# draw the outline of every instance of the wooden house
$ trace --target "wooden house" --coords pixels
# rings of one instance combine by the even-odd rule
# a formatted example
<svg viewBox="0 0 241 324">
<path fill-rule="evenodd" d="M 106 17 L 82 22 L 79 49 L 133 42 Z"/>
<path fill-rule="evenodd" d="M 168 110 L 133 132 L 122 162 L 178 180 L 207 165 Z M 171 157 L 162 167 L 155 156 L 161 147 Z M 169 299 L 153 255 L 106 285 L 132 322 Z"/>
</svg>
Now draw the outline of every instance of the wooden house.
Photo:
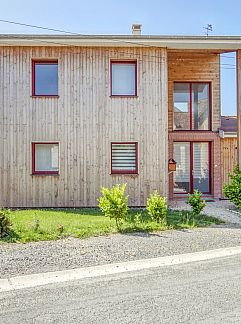
<svg viewBox="0 0 241 324">
<path fill-rule="evenodd" d="M 14 207 L 82 207 L 96 206 L 102 185 L 109 187 L 119 183 L 126 183 L 130 206 L 145 206 L 148 195 L 156 189 L 170 199 L 184 197 L 196 188 L 202 191 L 207 197 L 220 198 L 222 194 L 220 127 L 220 53 L 237 50 L 238 62 L 237 75 L 239 81 L 241 76 L 241 37 L 223 37 L 141 36 L 139 28 L 134 28 L 133 35 L 121 36 L 35 35 L 0 35 L 0 205 Z M 174 159 L 177 164 L 175 173 L 168 171 L 168 159 Z M 240 112 L 241 86 L 238 94 Z"/>
</svg>

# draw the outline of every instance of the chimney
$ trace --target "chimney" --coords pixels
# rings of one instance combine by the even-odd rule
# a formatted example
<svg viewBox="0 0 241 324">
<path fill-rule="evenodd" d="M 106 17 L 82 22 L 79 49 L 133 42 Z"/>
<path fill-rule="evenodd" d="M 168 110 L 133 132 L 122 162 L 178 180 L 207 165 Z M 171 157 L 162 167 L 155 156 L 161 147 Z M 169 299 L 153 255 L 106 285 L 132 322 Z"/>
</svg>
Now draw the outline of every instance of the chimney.
<svg viewBox="0 0 241 324">
<path fill-rule="evenodd" d="M 133 24 L 132 27 L 132 35 L 139 35 L 137 36 L 141 35 L 141 26 L 143 25 L 139 24 Z"/>
</svg>

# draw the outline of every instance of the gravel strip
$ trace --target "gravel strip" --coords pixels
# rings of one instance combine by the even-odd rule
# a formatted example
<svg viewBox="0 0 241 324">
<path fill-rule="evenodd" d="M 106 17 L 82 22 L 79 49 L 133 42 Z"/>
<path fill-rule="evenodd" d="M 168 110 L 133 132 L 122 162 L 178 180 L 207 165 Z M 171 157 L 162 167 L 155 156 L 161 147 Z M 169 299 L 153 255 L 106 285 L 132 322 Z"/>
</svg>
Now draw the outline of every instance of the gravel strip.
<svg viewBox="0 0 241 324">
<path fill-rule="evenodd" d="M 0 278 L 4 278 L 12 276 L 68 269 L 132 260 L 164 256 L 205 250 L 232 246 L 241 245 L 241 228 L 216 226 L 218 227 L 202 228 L 192 230 L 176 231 L 167 231 L 154 234 L 138 233 L 126 235 L 117 234 L 104 237 L 94 237 L 86 239 L 79 239 L 71 238 L 55 241 L 50 241 L 22 244 L 8 244 L 0 245 Z"/>
</svg>

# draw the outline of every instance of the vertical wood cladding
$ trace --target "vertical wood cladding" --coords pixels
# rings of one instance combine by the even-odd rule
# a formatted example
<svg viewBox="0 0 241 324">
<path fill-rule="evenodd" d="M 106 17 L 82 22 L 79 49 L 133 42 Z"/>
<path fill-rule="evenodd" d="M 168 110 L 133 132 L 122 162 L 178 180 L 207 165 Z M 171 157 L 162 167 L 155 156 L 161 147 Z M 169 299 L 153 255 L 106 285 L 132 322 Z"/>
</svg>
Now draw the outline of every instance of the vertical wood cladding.
<svg viewBox="0 0 241 324">
<path fill-rule="evenodd" d="M 0 47 L 0 205 L 15 207 L 62 207 L 95 206 L 102 186 L 111 186 L 118 183 L 127 183 L 130 206 L 144 206 L 147 196 L 155 189 L 166 196 L 167 192 L 167 131 L 168 125 L 167 54 L 166 49 L 136 48 L 26 47 Z M 31 59 L 49 59 L 58 60 L 59 98 L 32 97 L 31 72 Z M 137 76 L 138 96 L 131 98 L 110 98 L 110 59 L 125 60 L 137 60 Z M 55 176 L 43 176 L 31 175 L 31 142 L 59 142 L 60 162 L 60 174 Z M 138 175 L 111 175 L 110 154 L 111 142 L 128 142 L 131 141 L 138 142 Z"/>
</svg>

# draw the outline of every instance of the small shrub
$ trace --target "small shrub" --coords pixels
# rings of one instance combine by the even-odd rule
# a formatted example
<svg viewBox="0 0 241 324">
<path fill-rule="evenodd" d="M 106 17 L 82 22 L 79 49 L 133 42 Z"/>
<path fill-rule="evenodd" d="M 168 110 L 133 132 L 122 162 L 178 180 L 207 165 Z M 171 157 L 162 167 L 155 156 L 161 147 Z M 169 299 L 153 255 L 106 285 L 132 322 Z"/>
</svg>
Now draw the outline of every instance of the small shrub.
<svg viewBox="0 0 241 324">
<path fill-rule="evenodd" d="M 194 217 L 194 214 L 187 211 L 181 211 L 179 212 L 180 218 L 181 219 L 182 219 L 181 227 L 188 228 L 197 226 L 197 223 Z"/>
<path fill-rule="evenodd" d="M 191 206 L 193 214 L 196 215 L 200 215 L 200 214 L 206 205 L 205 201 L 202 198 L 202 193 L 198 190 L 194 190 L 194 193 L 188 195 L 187 204 L 189 204 Z"/>
<path fill-rule="evenodd" d="M 59 235 L 62 235 L 64 231 L 64 226 L 61 224 L 60 223 L 57 227 L 57 231 Z"/>
<path fill-rule="evenodd" d="M 167 202 L 166 197 L 161 197 L 156 190 L 155 190 L 153 194 L 150 194 L 150 196 L 147 200 L 147 204 L 146 208 L 151 218 L 158 223 L 166 224 L 167 206 Z"/>
<path fill-rule="evenodd" d="M 0 238 L 2 238 L 10 233 L 12 224 L 11 224 L 9 216 L 10 214 L 10 210 L 5 208 L 0 208 Z"/>
<path fill-rule="evenodd" d="M 120 227 L 120 222 L 125 219 L 128 212 L 128 197 L 125 193 L 126 184 L 122 185 L 118 184 L 116 185 L 109 189 L 110 188 L 105 188 L 103 187 L 101 191 L 103 196 L 98 199 L 99 203 L 99 207 L 104 214 L 106 216 L 115 219 L 116 224 L 118 231 Z"/>
<path fill-rule="evenodd" d="M 241 208 L 241 171 L 238 166 L 235 166 L 233 172 L 233 174 L 229 174 L 230 180 L 231 178 L 231 183 L 224 186 L 224 193 L 228 199 L 229 198 L 238 208 Z"/>
<path fill-rule="evenodd" d="M 139 212 L 135 214 L 133 218 L 133 221 L 132 221 L 134 225 L 134 226 L 139 227 L 141 225 L 142 221 L 142 213 Z"/>
</svg>

